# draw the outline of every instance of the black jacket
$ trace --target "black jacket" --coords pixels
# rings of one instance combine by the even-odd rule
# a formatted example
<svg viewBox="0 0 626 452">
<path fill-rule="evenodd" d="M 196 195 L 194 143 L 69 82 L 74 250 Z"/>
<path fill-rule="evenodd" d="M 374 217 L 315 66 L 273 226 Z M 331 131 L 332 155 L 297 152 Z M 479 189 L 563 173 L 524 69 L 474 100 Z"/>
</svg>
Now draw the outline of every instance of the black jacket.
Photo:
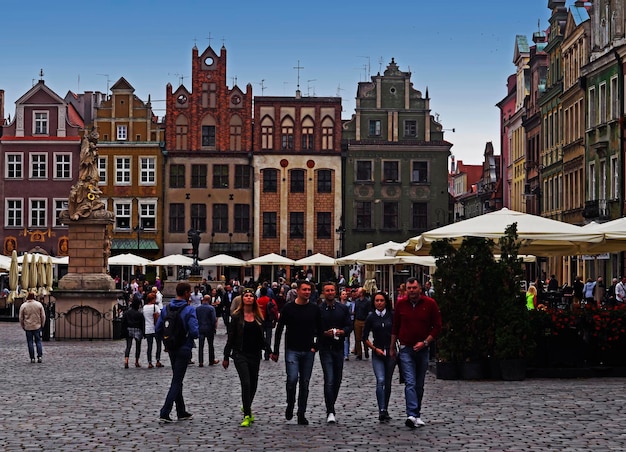
<svg viewBox="0 0 626 452">
<path fill-rule="evenodd" d="M 244 325 L 245 323 L 243 314 L 239 313 L 238 315 L 231 317 L 231 324 L 229 329 L 227 342 L 224 349 L 224 360 L 228 360 L 233 355 L 240 352 L 242 349 L 243 343 Z M 273 352 L 265 341 L 263 333 L 264 333 L 262 323 L 255 322 L 256 327 L 254 334 L 259 337 L 257 339 L 259 342 L 259 351 L 264 350 L 269 354 Z"/>
</svg>

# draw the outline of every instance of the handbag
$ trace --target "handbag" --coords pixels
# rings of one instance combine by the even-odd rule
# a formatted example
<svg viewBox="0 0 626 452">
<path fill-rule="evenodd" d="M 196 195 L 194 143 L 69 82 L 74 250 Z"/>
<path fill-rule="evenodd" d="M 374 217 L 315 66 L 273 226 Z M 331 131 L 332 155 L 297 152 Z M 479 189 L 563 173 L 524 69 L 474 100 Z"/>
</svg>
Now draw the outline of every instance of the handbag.
<svg viewBox="0 0 626 452">
<path fill-rule="evenodd" d="M 153 315 L 153 319 L 155 326 L 157 322 L 160 314 L 159 313 L 157 309 L 156 310 L 156 305 L 153 305 L 153 310 L 154 308 Z"/>
</svg>

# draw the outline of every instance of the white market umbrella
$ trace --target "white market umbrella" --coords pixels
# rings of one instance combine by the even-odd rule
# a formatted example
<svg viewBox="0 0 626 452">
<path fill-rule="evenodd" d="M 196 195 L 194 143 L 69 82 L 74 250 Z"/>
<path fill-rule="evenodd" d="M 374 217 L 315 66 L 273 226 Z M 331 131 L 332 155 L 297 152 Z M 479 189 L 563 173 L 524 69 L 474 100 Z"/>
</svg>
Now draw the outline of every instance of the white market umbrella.
<svg viewBox="0 0 626 452">
<path fill-rule="evenodd" d="M 592 222 L 584 226 L 583 229 L 602 234 L 604 239 L 601 243 L 597 243 L 591 244 L 587 247 L 586 254 L 598 254 L 612 252 L 626 251 L 626 217 L 625 217 L 602 223 L 598 223 Z"/>
<path fill-rule="evenodd" d="M 503 208 L 503 209 L 444 226 L 421 234 L 408 240 L 405 244 L 405 251 L 412 254 L 421 255 L 429 255 L 432 242 L 444 239 L 452 239 L 452 245 L 456 247 L 460 246 L 465 237 L 480 237 L 494 239 L 496 253 L 498 239 L 503 236 L 507 227 L 515 223 L 517 224 L 518 241 L 520 242 L 519 254 L 528 254 L 542 256 L 565 255 L 573 255 L 583 253 L 589 245 L 602 242 L 604 236 L 600 233 L 571 224 Z"/>
<path fill-rule="evenodd" d="M 25 298 L 28 293 L 29 279 L 29 271 L 28 258 L 28 254 L 24 254 L 22 257 L 25 261 L 23 261 L 20 281 L 21 291 L 21 296 Z"/>
<path fill-rule="evenodd" d="M 279 255 L 275 253 L 271 253 L 252 259 L 247 262 L 250 265 L 268 265 L 272 266 L 271 277 L 272 281 L 274 281 L 274 266 L 290 266 L 295 264 L 295 261 L 286 257 Z"/>
<path fill-rule="evenodd" d="M 36 265 L 37 269 L 37 281 L 39 288 L 39 295 L 46 295 L 47 277 L 46 269 L 45 264 L 41 255 L 38 260 Z"/>
<path fill-rule="evenodd" d="M 122 254 L 109 257 L 108 261 L 108 265 L 115 265 L 123 267 L 128 267 L 128 280 L 130 283 L 130 276 L 135 266 L 141 266 L 152 265 L 152 261 L 141 256 L 136 255 L 131 253 L 126 253 Z M 122 267 L 122 281 L 124 278 L 124 270 Z"/>
<path fill-rule="evenodd" d="M 271 253 L 246 261 L 250 265 L 294 265 L 295 261 L 286 257 L 279 255 L 275 253 Z"/>
<path fill-rule="evenodd" d="M 54 277 L 53 272 L 53 261 L 52 259 L 49 255 L 48 258 L 45 264 L 46 278 L 46 290 L 48 295 L 50 295 L 52 291 L 53 281 Z"/>
<path fill-rule="evenodd" d="M 157 266 L 193 266 L 193 258 L 179 254 L 175 254 L 173 255 L 165 256 L 152 262 L 150 265 Z"/>
<path fill-rule="evenodd" d="M 131 253 L 122 254 L 109 257 L 108 262 L 109 265 L 132 266 L 141 266 L 152 265 L 152 261 L 141 256 L 138 256 Z"/>
<path fill-rule="evenodd" d="M 335 258 L 325 255 L 321 253 L 317 253 L 295 261 L 295 265 L 302 266 L 336 266 Z"/>
<path fill-rule="evenodd" d="M 30 254 L 29 283 L 29 289 L 36 291 L 38 283 L 38 278 L 37 263 L 35 254 Z"/>
<path fill-rule="evenodd" d="M 226 254 L 219 254 L 202 260 L 198 262 L 198 265 L 205 267 L 213 266 L 217 267 L 217 275 L 220 275 L 224 273 L 221 267 L 243 267 L 248 265 L 246 261 Z"/>
<path fill-rule="evenodd" d="M 10 293 L 7 302 L 12 303 L 14 299 L 20 295 L 17 292 L 19 273 L 17 258 L 17 251 L 13 250 L 11 258 L 11 262 L 9 270 L 9 287 Z"/>
<path fill-rule="evenodd" d="M 0 269 L 4 270 L 8 270 L 10 269 L 11 261 L 11 257 L 3 255 L 0 255 Z"/>
<path fill-rule="evenodd" d="M 229 255 L 223 254 L 219 254 L 202 260 L 198 262 L 199 265 L 204 267 L 209 266 L 247 266 L 247 261 Z"/>
</svg>

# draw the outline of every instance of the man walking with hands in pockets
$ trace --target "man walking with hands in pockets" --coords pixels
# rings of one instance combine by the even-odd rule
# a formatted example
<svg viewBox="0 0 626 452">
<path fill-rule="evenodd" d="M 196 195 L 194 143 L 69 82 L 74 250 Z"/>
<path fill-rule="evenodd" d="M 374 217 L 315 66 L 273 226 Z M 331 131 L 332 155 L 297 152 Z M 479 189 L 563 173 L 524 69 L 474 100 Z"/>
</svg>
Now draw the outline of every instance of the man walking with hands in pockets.
<svg viewBox="0 0 626 452">
<path fill-rule="evenodd" d="M 425 425 L 420 417 L 426 372 L 428 368 L 429 354 L 429 345 L 437 336 L 441 330 L 442 322 L 439 308 L 435 300 L 422 294 L 421 287 L 416 278 L 412 277 L 406 281 L 407 299 L 398 301 L 394 313 L 392 327 L 390 357 L 395 358 L 396 352 L 394 344 L 399 340 L 399 350 L 397 354 L 400 366 L 400 371 L 405 382 L 405 398 L 407 417 L 405 425 L 413 429 Z"/>
</svg>

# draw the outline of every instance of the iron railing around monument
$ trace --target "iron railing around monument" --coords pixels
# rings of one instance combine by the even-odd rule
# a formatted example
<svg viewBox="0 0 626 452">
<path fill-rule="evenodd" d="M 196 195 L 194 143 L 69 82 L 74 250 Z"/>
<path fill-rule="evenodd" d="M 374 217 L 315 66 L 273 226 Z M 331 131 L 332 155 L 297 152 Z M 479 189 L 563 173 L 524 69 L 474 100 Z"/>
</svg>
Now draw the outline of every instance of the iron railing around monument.
<svg viewBox="0 0 626 452">
<path fill-rule="evenodd" d="M 55 340 L 91 340 L 114 339 L 119 338 L 119 334 L 114 334 L 119 326 L 120 320 L 117 318 L 113 309 L 103 312 L 101 312 L 90 306 L 75 306 L 66 312 L 57 312 L 54 318 L 54 323 L 55 327 L 54 336 Z"/>
</svg>

